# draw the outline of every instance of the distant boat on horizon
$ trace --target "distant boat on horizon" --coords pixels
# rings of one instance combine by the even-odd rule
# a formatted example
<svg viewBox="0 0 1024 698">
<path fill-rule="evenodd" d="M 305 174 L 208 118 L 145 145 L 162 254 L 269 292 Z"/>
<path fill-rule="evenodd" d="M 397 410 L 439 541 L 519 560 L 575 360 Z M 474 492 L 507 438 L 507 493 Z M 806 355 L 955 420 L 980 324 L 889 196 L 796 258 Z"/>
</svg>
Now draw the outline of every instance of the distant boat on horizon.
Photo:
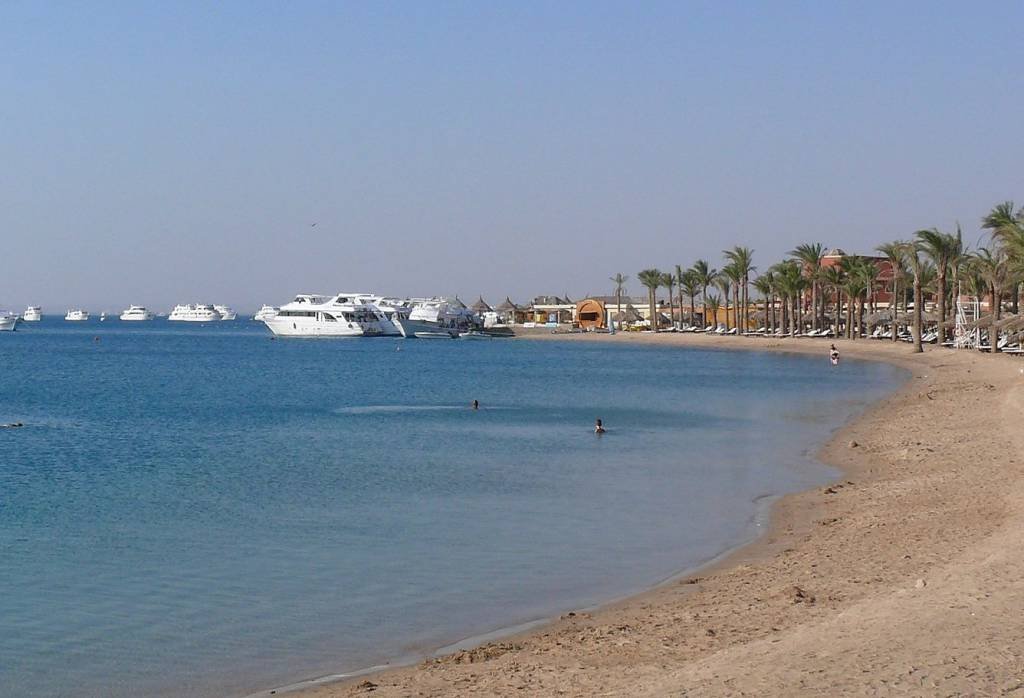
<svg viewBox="0 0 1024 698">
<path fill-rule="evenodd" d="M 171 321 L 196 322 L 217 322 L 221 320 L 221 316 L 213 306 L 209 304 L 187 304 L 185 305 L 177 305 L 170 314 L 167 319 Z"/>
<path fill-rule="evenodd" d="M 42 308 L 39 306 L 29 306 L 24 313 L 22 317 L 22 321 L 27 322 L 39 322 L 42 318 Z"/>
<path fill-rule="evenodd" d="M 226 305 L 214 305 L 214 309 L 221 315 L 220 319 L 223 321 L 232 321 L 236 319 L 237 315 L 235 311 Z"/>
<path fill-rule="evenodd" d="M 65 321 L 80 322 L 89 321 L 89 313 L 82 309 L 69 309 L 64 317 Z"/>
<path fill-rule="evenodd" d="M 278 307 L 267 305 L 263 305 L 254 315 L 252 319 L 259 322 L 263 322 L 276 316 L 281 311 Z"/>
<path fill-rule="evenodd" d="M 143 306 L 130 305 L 127 309 L 122 312 L 118 318 L 122 321 L 146 321 L 154 319 L 154 314 L 148 310 Z"/>
</svg>

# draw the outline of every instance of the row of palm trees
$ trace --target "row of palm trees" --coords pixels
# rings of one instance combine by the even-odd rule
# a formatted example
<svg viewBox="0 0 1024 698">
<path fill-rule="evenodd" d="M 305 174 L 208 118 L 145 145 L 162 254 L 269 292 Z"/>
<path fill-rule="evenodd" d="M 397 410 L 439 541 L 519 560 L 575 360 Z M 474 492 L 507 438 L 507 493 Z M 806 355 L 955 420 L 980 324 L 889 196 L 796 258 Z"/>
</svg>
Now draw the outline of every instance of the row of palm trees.
<svg viewBox="0 0 1024 698">
<path fill-rule="evenodd" d="M 896 324 L 911 325 L 915 351 L 922 351 L 923 305 L 926 292 L 934 301 L 939 342 L 950 336 L 956 295 L 963 292 L 981 302 L 988 300 L 996 321 L 1000 319 L 1003 303 L 1009 295 L 1012 312 L 1018 313 L 1024 275 L 1024 209 L 1009 201 L 996 205 L 982 220 L 982 227 L 989 232 L 988 244 L 969 252 L 958 224 L 954 232 L 943 232 L 936 228 L 917 230 L 910 239 L 887 242 L 875 248 L 888 263 L 888 278 L 882 279 L 883 270 L 874 258 L 842 255 L 838 264 L 824 264 L 825 251 L 821 243 L 804 243 L 791 250 L 786 258 L 754 278 L 753 249 L 739 246 L 723 251 L 725 266 L 715 270 L 708 260 L 700 259 L 687 269 L 677 264 L 672 272 L 651 268 L 639 272 L 637 278 L 648 291 L 652 329 L 658 329 L 656 298 L 658 288 L 668 288 L 669 318 L 675 318 L 675 290 L 682 319 L 685 297 L 689 298 L 689 323 L 695 322 L 695 299 L 700 294 L 703 322 L 716 322 L 723 307 L 726 329 L 748 330 L 750 321 L 750 285 L 761 295 L 765 328 L 771 332 L 781 329 L 794 333 L 809 324 L 812 330 L 820 331 L 830 327 L 850 339 L 860 338 L 866 314 L 875 314 L 880 290 L 891 293 L 887 320 L 893 324 L 892 341 L 897 341 Z M 628 277 L 618 274 L 612 278 L 620 306 Z"/>
</svg>

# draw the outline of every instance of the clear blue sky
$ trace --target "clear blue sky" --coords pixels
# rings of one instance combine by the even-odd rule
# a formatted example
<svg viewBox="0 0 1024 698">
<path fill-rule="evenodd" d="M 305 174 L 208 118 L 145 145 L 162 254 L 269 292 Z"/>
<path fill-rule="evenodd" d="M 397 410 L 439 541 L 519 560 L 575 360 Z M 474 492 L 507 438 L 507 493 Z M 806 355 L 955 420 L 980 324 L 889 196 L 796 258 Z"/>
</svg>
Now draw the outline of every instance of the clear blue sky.
<svg viewBox="0 0 1024 698">
<path fill-rule="evenodd" d="M 393 294 L 458 293 L 466 298 L 610 292 L 609 275 L 710 257 L 718 267 L 723 247 L 746 243 L 763 268 L 798 243 L 811 240 L 860 252 L 923 227 L 962 225 L 973 243 L 981 214 L 1003 198 L 1023 199 L 1024 111 L 1022 3 L 478 2 L 226 2 L 5 2 L 0 8 L 0 306 L 119 308 L 133 301 L 164 309 L 179 301 L 227 302 L 243 308 L 284 301 L 297 291 L 365 290 Z"/>
</svg>

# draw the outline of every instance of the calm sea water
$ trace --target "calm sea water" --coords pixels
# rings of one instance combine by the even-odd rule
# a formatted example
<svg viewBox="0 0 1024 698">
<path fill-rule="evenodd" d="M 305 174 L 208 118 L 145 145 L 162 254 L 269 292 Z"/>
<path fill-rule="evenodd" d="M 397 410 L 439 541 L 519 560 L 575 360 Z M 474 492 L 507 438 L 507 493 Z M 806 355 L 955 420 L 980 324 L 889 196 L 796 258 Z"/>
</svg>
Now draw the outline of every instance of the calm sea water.
<svg viewBox="0 0 1024 698">
<path fill-rule="evenodd" d="M 262 327 L 248 321 L 204 327 L 49 320 L 0 337 L 0 422 L 24 421 L 23 429 L 0 429 L 0 695 L 41 696 L 234 695 L 425 652 L 458 640 L 634 592 L 756 536 L 769 497 L 824 482 L 835 474 L 811 458 L 816 446 L 855 411 L 901 382 L 902 372 L 884 365 L 845 361 L 836 369 L 821 358 L 556 342 L 391 340 L 272 341 Z M 597 415 L 610 429 L 602 438 L 591 433 Z"/>
</svg>

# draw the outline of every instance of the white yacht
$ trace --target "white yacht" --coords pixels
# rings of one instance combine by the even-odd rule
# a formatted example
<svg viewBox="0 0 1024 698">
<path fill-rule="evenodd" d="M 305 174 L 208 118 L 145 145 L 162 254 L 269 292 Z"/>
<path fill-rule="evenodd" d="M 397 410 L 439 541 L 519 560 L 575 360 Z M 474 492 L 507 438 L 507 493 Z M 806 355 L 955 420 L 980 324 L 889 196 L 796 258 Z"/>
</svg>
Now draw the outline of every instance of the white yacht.
<svg viewBox="0 0 1024 698">
<path fill-rule="evenodd" d="M 39 322 L 42 318 L 42 310 L 40 306 L 29 306 L 23 314 L 22 321 L 27 322 Z"/>
<path fill-rule="evenodd" d="M 220 321 L 221 317 L 213 305 L 206 304 L 189 304 L 185 305 L 177 305 L 168 317 L 168 321 L 203 322 L 215 322 Z"/>
<path fill-rule="evenodd" d="M 452 299 L 436 297 L 429 299 L 416 299 L 407 319 L 402 321 L 406 336 L 414 336 L 418 338 L 457 338 L 460 333 L 475 328 L 477 323 L 474 314 L 458 298 Z"/>
<path fill-rule="evenodd" d="M 127 309 L 122 312 L 119 317 L 121 321 L 146 321 L 154 319 L 154 314 L 146 308 L 142 306 L 130 305 Z"/>
<path fill-rule="evenodd" d="M 339 337 L 380 336 L 383 332 L 377 308 L 361 298 L 348 294 L 340 294 L 333 296 L 310 294 L 300 294 L 291 302 L 282 306 L 277 314 L 263 321 L 275 335 L 298 337 Z"/>
<path fill-rule="evenodd" d="M 18 315 L 9 311 L 0 310 L 0 331 L 15 331 L 17 323 L 19 319 Z"/>
<path fill-rule="evenodd" d="M 274 317 L 281 311 L 278 307 L 267 305 L 263 305 L 255 314 L 253 317 L 253 321 L 264 321 Z"/>
<path fill-rule="evenodd" d="M 407 300 L 368 294 L 352 294 L 352 297 L 358 298 L 364 302 L 375 306 L 384 336 L 407 336 L 403 323 L 407 321 L 412 309 L 411 303 Z"/>
<path fill-rule="evenodd" d="M 214 305 L 214 309 L 220 314 L 222 321 L 234 321 L 237 317 L 236 312 L 227 305 Z"/>
<path fill-rule="evenodd" d="M 79 322 L 86 321 L 89 319 L 89 315 L 87 311 L 80 309 L 69 309 L 65 316 L 65 320 Z"/>
</svg>

